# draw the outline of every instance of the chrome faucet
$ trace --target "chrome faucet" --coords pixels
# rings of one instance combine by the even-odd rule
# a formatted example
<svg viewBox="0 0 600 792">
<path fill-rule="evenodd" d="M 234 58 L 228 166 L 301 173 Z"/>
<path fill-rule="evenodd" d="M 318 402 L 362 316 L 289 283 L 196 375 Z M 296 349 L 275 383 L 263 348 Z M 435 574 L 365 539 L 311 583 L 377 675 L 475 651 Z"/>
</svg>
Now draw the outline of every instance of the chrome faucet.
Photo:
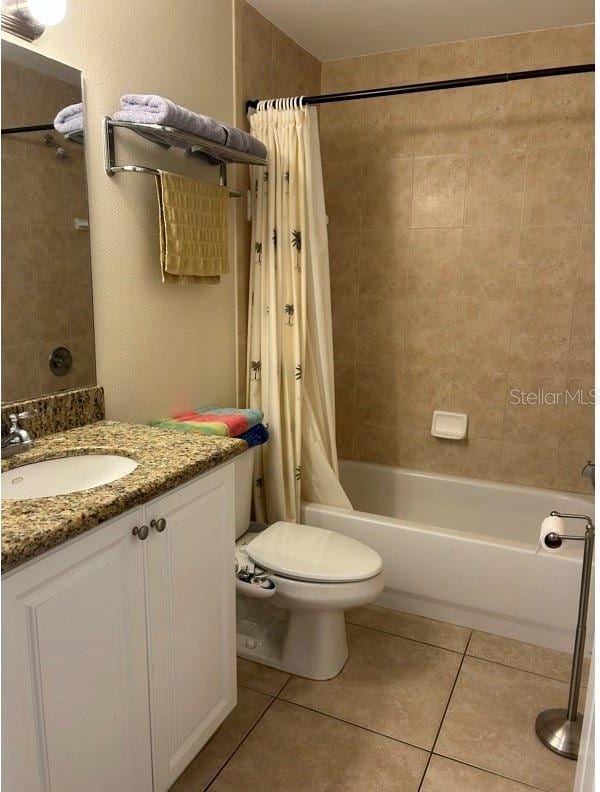
<svg viewBox="0 0 600 792">
<path fill-rule="evenodd" d="M 590 478 L 592 486 L 595 491 L 595 463 L 591 461 L 588 461 L 583 468 L 581 472 L 581 476 Z"/>
<path fill-rule="evenodd" d="M 2 458 L 9 457 L 32 448 L 34 441 L 27 431 L 19 426 L 19 421 L 32 417 L 36 411 L 26 411 L 19 413 L 9 413 L 8 418 L 10 426 L 6 435 L 3 431 L 1 438 L 1 454 Z"/>
</svg>

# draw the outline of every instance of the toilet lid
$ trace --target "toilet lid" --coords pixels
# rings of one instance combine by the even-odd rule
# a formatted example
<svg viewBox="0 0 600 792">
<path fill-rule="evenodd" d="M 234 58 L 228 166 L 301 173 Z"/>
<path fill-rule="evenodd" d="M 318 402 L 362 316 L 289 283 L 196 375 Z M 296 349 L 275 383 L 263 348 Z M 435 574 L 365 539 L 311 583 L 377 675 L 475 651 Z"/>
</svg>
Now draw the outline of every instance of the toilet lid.
<svg viewBox="0 0 600 792">
<path fill-rule="evenodd" d="M 373 577 L 382 571 L 382 560 L 377 552 L 360 542 L 344 535 L 320 528 L 278 521 L 260 533 L 245 548 L 253 561 L 261 567 L 290 578 L 315 582 L 349 582 L 365 580 Z"/>
</svg>

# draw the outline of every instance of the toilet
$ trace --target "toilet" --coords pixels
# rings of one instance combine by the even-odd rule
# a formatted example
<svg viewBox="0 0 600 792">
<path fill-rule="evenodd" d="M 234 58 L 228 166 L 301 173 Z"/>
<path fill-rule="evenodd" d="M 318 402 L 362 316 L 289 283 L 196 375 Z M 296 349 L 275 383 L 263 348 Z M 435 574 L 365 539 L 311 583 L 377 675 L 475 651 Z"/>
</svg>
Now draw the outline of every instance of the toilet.
<svg viewBox="0 0 600 792">
<path fill-rule="evenodd" d="M 381 556 L 367 545 L 338 533 L 315 527 L 279 521 L 258 532 L 249 529 L 253 476 L 254 448 L 235 459 L 236 491 L 236 578 L 237 600 L 237 651 L 240 656 L 304 677 L 321 680 L 332 678 L 340 672 L 348 657 L 344 610 L 373 602 L 381 594 L 384 584 Z"/>
</svg>

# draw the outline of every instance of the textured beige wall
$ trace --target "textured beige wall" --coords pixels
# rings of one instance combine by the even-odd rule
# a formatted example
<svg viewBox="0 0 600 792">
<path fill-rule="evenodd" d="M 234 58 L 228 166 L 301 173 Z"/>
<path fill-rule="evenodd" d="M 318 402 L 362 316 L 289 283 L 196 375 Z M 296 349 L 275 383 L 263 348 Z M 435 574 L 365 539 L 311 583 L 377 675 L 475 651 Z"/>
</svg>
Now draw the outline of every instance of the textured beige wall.
<svg viewBox="0 0 600 792">
<path fill-rule="evenodd" d="M 321 63 L 273 25 L 244 0 L 235 0 L 236 50 L 236 124 L 242 128 L 249 129 L 246 113 L 245 104 L 248 99 L 261 99 L 319 93 Z M 245 198 L 236 204 L 237 262 L 238 372 L 238 404 L 245 405 L 246 379 L 246 357 L 251 224 L 247 220 L 247 204 Z M 240 172 L 236 177 L 236 183 L 244 185 L 244 190 L 249 186 L 247 168 L 239 168 Z"/>
<path fill-rule="evenodd" d="M 581 75 L 322 106 L 321 131 L 331 256 L 339 452 L 344 457 L 519 483 L 590 492 L 589 483 L 578 476 L 583 463 L 594 455 L 593 408 L 589 405 L 512 406 L 510 390 L 564 392 L 593 387 L 593 75 Z M 327 92 L 594 61 L 592 25 L 447 44 L 323 63 L 322 90 Z M 469 436 L 466 442 L 439 441 L 428 433 L 434 408 L 469 413 Z"/>
<path fill-rule="evenodd" d="M 175 101 L 227 121 L 234 121 L 233 71 L 233 6 L 224 0 L 132 0 L 128 3 L 106 0 L 102 3 L 70 2 L 65 22 L 49 30 L 29 48 L 83 70 L 86 107 L 86 157 L 88 170 L 96 346 L 98 383 L 105 388 L 107 417 L 141 422 L 176 409 L 204 403 L 232 403 L 235 397 L 235 274 L 225 276 L 219 286 L 180 287 L 162 285 L 159 275 L 157 209 L 153 179 L 142 175 L 121 174 L 109 179 L 104 172 L 100 125 L 102 116 L 116 111 L 120 95 L 127 92 L 160 93 Z M 117 133 L 119 157 L 214 179 L 216 169 L 183 160 L 181 152 L 165 152 Z"/>
<path fill-rule="evenodd" d="M 95 369 L 89 232 L 74 229 L 74 218 L 88 218 L 84 152 L 82 147 L 53 134 L 55 141 L 68 150 L 68 157 L 61 160 L 44 142 L 45 132 L 4 136 L 2 143 L 2 401 L 8 401 L 95 383 Z M 60 108 L 81 99 L 80 87 L 4 59 L 2 65 L 2 122 L 4 127 L 51 122 Z M 49 356 L 56 346 L 67 346 L 73 354 L 73 367 L 66 376 L 56 377 L 49 369 Z"/>
</svg>

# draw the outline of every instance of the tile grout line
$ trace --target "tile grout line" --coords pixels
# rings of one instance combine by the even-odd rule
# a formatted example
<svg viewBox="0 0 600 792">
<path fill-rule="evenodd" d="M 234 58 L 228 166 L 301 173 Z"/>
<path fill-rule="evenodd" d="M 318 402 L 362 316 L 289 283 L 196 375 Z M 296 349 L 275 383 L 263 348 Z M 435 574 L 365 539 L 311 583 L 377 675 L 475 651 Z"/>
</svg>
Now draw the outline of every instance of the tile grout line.
<svg viewBox="0 0 600 792">
<path fill-rule="evenodd" d="M 364 625 L 359 623 L 351 622 L 345 622 L 353 626 L 370 630 L 394 637 L 439 649 L 440 649 L 458 654 L 464 654 L 464 650 L 452 649 L 448 648 L 448 647 L 426 641 L 387 631 L 382 629 Z"/>
<path fill-rule="evenodd" d="M 418 750 L 428 754 L 428 749 L 407 741 L 375 730 L 342 718 L 287 699 L 279 697 L 278 701 L 316 714 L 334 721 L 345 724 L 365 732 Z"/>
<path fill-rule="evenodd" d="M 451 649 L 447 647 L 402 635 L 396 633 L 392 633 L 382 629 L 368 626 L 353 622 L 346 622 L 348 624 L 388 635 L 417 643 L 422 645 L 429 646 L 458 654 L 465 654 L 469 657 L 525 673 L 532 674 L 539 677 L 569 684 L 569 679 L 556 677 L 536 671 L 525 669 L 518 666 L 508 664 L 479 655 L 469 654 L 468 649 L 473 635 L 478 630 L 472 630 L 465 650 Z M 582 688 L 587 688 L 588 685 L 582 683 Z M 583 659 L 590 659 L 587 655 Z M 538 647 L 543 649 L 544 647 Z"/>
<path fill-rule="evenodd" d="M 465 647 L 454 681 L 435 736 L 430 750 L 428 758 L 417 792 L 420 792 L 429 768 L 434 753 L 434 749 L 445 720 L 446 715 L 460 675 L 464 661 L 467 655 L 467 652 L 473 633 L 472 629 L 467 640 Z"/>
<path fill-rule="evenodd" d="M 569 679 L 563 679 L 532 671 L 515 666 L 512 666 L 505 663 L 476 655 L 467 654 L 467 656 L 473 659 L 481 661 L 523 673 L 530 674 L 540 678 L 559 682 L 564 684 L 569 685 Z M 581 688 L 586 690 L 588 685 L 581 682 Z"/>
<path fill-rule="evenodd" d="M 550 792 L 550 790 L 530 784 L 521 780 L 507 776 L 502 775 L 498 772 L 481 767 L 477 765 L 442 754 L 432 754 L 432 756 L 436 756 L 479 771 L 509 781 L 520 784 L 537 792 Z"/>
<path fill-rule="evenodd" d="M 275 701 L 276 699 L 273 697 L 268 705 L 235 748 L 211 778 L 209 782 L 203 787 L 203 792 L 207 792 L 227 765 L 233 758 L 265 715 L 269 710 Z"/>
</svg>

